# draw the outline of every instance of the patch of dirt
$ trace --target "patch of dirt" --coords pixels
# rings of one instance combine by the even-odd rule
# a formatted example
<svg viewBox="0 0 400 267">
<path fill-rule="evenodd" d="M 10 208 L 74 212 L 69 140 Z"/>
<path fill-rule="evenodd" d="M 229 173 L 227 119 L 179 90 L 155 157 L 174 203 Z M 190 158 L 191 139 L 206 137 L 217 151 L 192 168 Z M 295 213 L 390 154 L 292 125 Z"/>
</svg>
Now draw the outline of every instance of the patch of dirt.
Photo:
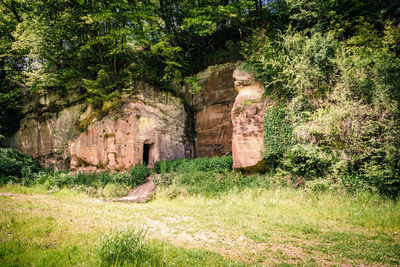
<svg viewBox="0 0 400 267">
<path fill-rule="evenodd" d="M 129 202 L 140 203 L 144 203 L 150 200 L 152 197 L 155 191 L 155 186 L 153 177 L 150 175 L 151 176 L 147 177 L 147 182 L 139 186 L 135 189 L 129 192 L 127 196 L 121 198 L 115 199 L 112 201 L 119 202 Z M 158 177 L 161 174 L 157 174 Z"/>
<path fill-rule="evenodd" d="M 24 194 L 16 193 L 6 192 L 2 192 L 1 194 L 0 192 L 0 196 L 4 196 L 18 198 L 26 199 L 27 198 L 45 198 L 46 196 L 47 195 L 37 194 Z"/>
<path fill-rule="evenodd" d="M 18 194 L 5 192 L 6 193 L 0 193 L 0 196 L 4 196 L 15 197 L 20 197 L 21 195 L 22 194 Z"/>
</svg>

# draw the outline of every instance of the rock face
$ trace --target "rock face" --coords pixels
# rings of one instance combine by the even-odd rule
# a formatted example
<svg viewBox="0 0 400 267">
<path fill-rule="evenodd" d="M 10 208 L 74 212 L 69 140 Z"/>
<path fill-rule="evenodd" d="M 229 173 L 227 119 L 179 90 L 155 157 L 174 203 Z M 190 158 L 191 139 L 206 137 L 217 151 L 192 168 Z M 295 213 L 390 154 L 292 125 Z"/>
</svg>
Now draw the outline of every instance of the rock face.
<svg viewBox="0 0 400 267">
<path fill-rule="evenodd" d="M 131 166 L 146 161 L 150 166 L 157 160 L 191 157 L 194 146 L 188 142 L 185 135 L 185 125 L 187 118 L 182 100 L 173 96 L 169 93 L 157 91 L 152 87 L 140 82 L 125 90 L 127 91 L 122 98 L 123 104 L 113 112 L 99 120 L 90 106 L 79 101 L 79 97 L 68 100 L 59 96 L 40 98 L 34 104 L 32 100 L 26 110 L 27 115 L 21 123 L 20 131 L 6 140 L 6 144 L 38 159 L 43 167 L 59 170 L 88 171 L 98 171 L 106 169 L 117 170 L 127 169 Z M 79 132 L 77 125 L 81 125 L 83 120 L 89 123 L 85 132 Z M 38 106 L 44 112 L 38 116 L 33 114 L 32 110 L 38 110 Z M 55 106 L 60 111 L 52 111 Z"/>
<path fill-rule="evenodd" d="M 111 114 L 89 126 L 85 132 L 69 142 L 69 149 L 71 157 L 70 171 L 96 171 L 104 169 L 115 170 L 125 170 L 136 164 L 145 163 L 152 167 L 155 162 L 161 160 L 170 160 L 184 157 L 191 153 L 185 135 L 185 123 L 186 117 L 183 102 L 167 93 L 156 92 L 149 86 L 144 92 L 136 96 L 121 107 L 118 114 Z"/>
<path fill-rule="evenodd" d="M 193 96 L 192 103 L 196 110 L 195 117 L 195 130 L 196 134 L 195 138 L 196 154 L 197 157 L 230 155 L 232 152 L 232 130 L 233 128 L 230 113 L 237 93 L 234 87 L 234 81 L 232 74 L 237 64 L 230 63 L 222 65 L 211 66 L 197 75 L 198 83 L 202 89 Z"/>
<path fill-rule="evenodd" d="M 264 169 L 265 165 L 262 154 L 264 150 L 263 131 L 263 124 L 267 99 L 262 99 L 262 95 L 264 92 L 264 86 L 255 80 L 252 75 L 236 68 L 232 76 L 236 79 L 235 84 L 235 89 L 239 92 L 236 98 L 231 112 L 233 127 L 232 145 L 233 165 L 234 169 L 239 169 L 253 171 Z"/>
<path fill-rule="evenodd" d="M 195 150 L 188 138 L 188 115 L 182 100 L 166 92 L 161 92 L 142 82 L 134 83 L 125 89 L 117 106 L 107 110 L 108 115 L 101 117 L 99 111 L 86 104 L 80 93 L 76 92 L 68 96 L 51 95 L 39 98 L 27 104 L 24 111 L 26 115 L 18 132 L 7 140 L 7 144 L 38 159 L 42 166 L 59 170 L 86 171 L 117 170 L 125 170 L 136 164 L 144 162 L 151 166 L 158 160 L 168 160 L 193 157 L 196 150 L 196 157 L 229 155 L 233 154 L 235 168 L 244 169 L 253 169 L 262 168 L 264 163 L 261 155 L 263 151 L 263 124 L 266 100 L 260 100 L 264 90 L 263 85 L 255 81 L 250 74 L 235 69 L 237 64 L 230 63 L 210 67 L 205 71 L 197 75 L 199 84 L 202 89 L 194 95 L 187 94 L 194 108 Z"/>
<path fill-rule="evenodd" d="M 26 117 L 21 123 L 20 129 L 16 134 L 9 138 L 8 143 L 11 147 L 18 149 L 23 153 L 28 154 L 37 159 L 42 166 L 46 168 L 51 168 L 57 170 L 68 170 L 69 166 L 69 152 L 67 148 L 68 140 L 77 133 L 74 126 L 78 122 L 81 112 L 85 105 L 81 104 L 77 104 L 66 108 L 59 112 L 47 114 L 49 118 L 45 120 L 41 121 L 33 117 Z"/>
</svg>

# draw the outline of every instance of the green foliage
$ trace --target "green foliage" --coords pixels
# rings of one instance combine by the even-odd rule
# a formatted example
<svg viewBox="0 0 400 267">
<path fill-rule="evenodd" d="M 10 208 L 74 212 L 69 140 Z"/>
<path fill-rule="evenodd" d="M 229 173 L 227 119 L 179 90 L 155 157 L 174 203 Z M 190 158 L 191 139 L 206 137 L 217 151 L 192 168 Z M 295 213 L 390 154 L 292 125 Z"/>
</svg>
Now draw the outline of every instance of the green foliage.
<svg viewBox="0 0 400 267">
<path fill-rule="evenodd" d="M 125 184 L 127 185 L 130 178 L 130 173 L 128 172 L 119 172 L 112 174 L 112 175 L 109 180 L 110 181 L 114 182 L 118 184 Z"/>
<path fill-rule="evenodd" d="M 147 167 L 146 165 L 136 165 L 130 169 L 130 176 L 129 176 L 127 181 L 127 185 L 133 188 L 146 182 L 147 177 L 150 175 L 150 171 Z"/>
<path fill-rule="evenodd" d="M 169 161 L 159 161 L 154 164 L 154 166 L 153 170 L 157 173 L 162 173 L 163 170 L 166 173 L 176 172 L 181 164 L 183 164 L 190 160 L 182 158 L 184 159 L 171 160 Z"/>
<path fill-rule="evenodd" d="M 283 155 L 292 144 L 292 130 L 291 123 L 288 119 L 287 113 L 285 109 L 272 107 L 267 110 L 264 121 L 264 137 L 265 153 L 264 157 L 268 162 L 274 168 L 278 165 L 280 160 Z"/>
<path fill-rule="evenodd" d="M 232 170 L 233 160 L 231 156 L 224 156 L 220 157 L 203 158 L 187 159 L 182 159 L 167 161 L 156 162 L 154 166 L 154 172 L 161 173 L 162 164 L 166 164 L 164 168 L 166 173 L 177 172 L 182 172 L 189 171 L 187 172 L 196 171 L 204 171 L 202 172 L 208 171 L 223 172 L 226 170 Z"/>
<path fill-rule="evenodd" d="M 326 179 L 315 179 L 317 180 L 308 181 L 305 183 L 305 187 L 315 193 L 320 194 L 326 191 L 332 186 L 331 181 L 330 181 Z"/>
<path fill-rule="evenodd" d="M 199 91 L 201 90 L 201 88 L 198 83 L 198 80 L 196 76 L 189 76 L 184 79 L 184 82 L 190 87 L 189 92 L 194 95 L 195 94 Z"/>
<path fill-rule="evenodd" d="M 386 19 L 394 18 L 396 13 L 397 3 L 393 1 L 387 0 L 380 1 L 366 0 L 363 1 L 351 0 L 345 2 L 333 1 L 303 0 L 286 0 L 282 1 L 274 1 L 274 5 L 280 18 L 277 24 L 281 27 L 290 25 L 300 31 L 304 30 L 325 33 L 330 31 L 334 33 L 339 40 L 353 35 L 360 20 L 364 20 L 372 25 L 376 28 L 380 28 Z M 282 21 L 285 25 L 279 25 Z"/>
<path fill-rule="evenodd" d="M 174 198 L 182 194 L 188 194 L 208 196 L 216 196 L 232 190 L 242 190 L 245 188 L 268 188 L 270 183 L 265 177 L 256 175 L 246 177 L 242 173 L 233 171 L 232 170 L 233 161 L 231 156 L 225 156 L 221 157 L 186 159 L 157 162 L 153 170 L 162 173 L 163 168 L 170 174 L 162 178 L 158 185 L 167 188 L 167 194 L 169 198 Z"/>
<path fill-rule="evenodd" d="M 60 189 L 61 188 L 67 186 L 72 186 L 76 181 L 77 180 L 72 177 L 72 175 L 62 172 L 55 172 L 51 170 L 45 169 L 32 176 L 32 178 L 34 182 L 34 184 L 44 185 L 46 188 L 50 190 L 56 188 Z"/>
<path fill-rule="evenodd" d="M 244 0 L 232 1 L 207 0 L 203 1 L 130 1 L 120 0 L 109 2 L 80 0 L 76 1 L 54 0 L 46 1 L 34 0 L 30 1 L 15 0 L 0 2 L 0 37 L 0 133 L 11 134 L 18 126 L 19 119 L 14 118 L 19 111 L 16 105 L 30 92 L 37 94 L 45 94 L 50 91 L 59 91 L 66 94 L 70 90 L 84 89 L 83 97 L 100 108 L 104 101 L 117 97 L 123 87 L 134 79 L 144 80 L 160 87 L 164 90 L 174 90 L 171 83 L 181 82 L 183 77 L 189 76 L 205 68 L 207 63 L 221 61 L 236 60 L 240 46 L 234 45 L 253 28 L 263 23 L 270 12 L 265 2 Z"/>
<path fill-rule="evenodd" d="M 209 197 L 216 196 L 234 190 L 242 190 L 245 188 L 269 188 L 270 183 L 271 182 L 264 177 L 255 175 L 246 177 L 241 172 L 227 171 L 221 173 L 210 170 L 204 171 L 193 170 L 191 171 L 184 171 L 180 172 L 173 181 L 173 185 L 179 188 L 180 187 L 184 188 L 187 193 L 193 195 L 201 195 Z"/>
<path fill-rule="evenodd" d="M 127 187 L 133 188 L 145 182 L 147 177 L 150 173 L 149 169 L 143 165 L 134 166 L 129 172 L 113 173 L 106 172 L 92 173 L 79 173 L 73 174 L 46 169 L 42 169 L 37 161 L 29 156 L 10 148 L 0 148 L 0 184 L 5 184 L 9 182 L 16 183 L 26 186 L 42 185 L 52 192 L 60 189 L 64 187 L 76 187 L 86 191 L 88 187 L 94 187 L 97 191 L 97 196 L 106 197 L 118 197 L 127 194 Z"/>
<path fill-rule="evenodd" d="M 400 61 L 388 48 L 384 47 L 354 46 L 349 45 L 343 47 L 336 59 L 337 67 L 341 74 L 339 82 L 340 83 L 348 87 L 355 98 L 371 103 L 375 100 L 379 100 L 381 94 L 385 94 L 398 101 L 400 100 L 400 94 L 398 91 L 400 76 L 398 72 L 400 69 Z"/>
<path fill-rule="evenodd" d="M 128 192 L 127 187 L 123 184 L 113 183 L 109 183 L 105 185 L 104 188 L 99 188 L 96 193 L 96 197 L 97 196 L 105 198 L 117 198 L 121 197 L 126 196 Z"/>
<path fill-rule="evenodd" d="M 41 168 L 38 162 L 30 156 L 23 154 L 17 150 L 10 148 L 0 148 L 0 172 L 1 184 L 7 183 L 8 181 L 17 182 L 26 181 L 26 185 L 30 185 L 31 181 L 26 179 L 30 179 L 31 174 L 38 172 Z"/>
<path fill-rule="evenodd" d="M 313 179 L 327 176 L 330 167 L 333 162 L 332 156 L 325 152 L 321 151 L 319 147 L 309 144 L 296 144 L 289 149 L 285 154 L 283 163 L 286 169 L 295 175 L 303 177 L 307 179 Z"/>
<path fill-rule="evenodd" d="M 280 167 L 295 177 L 302 177 L 307 180 L 333 176 L 342 181 L 344 186 L 351 191 L 356 187 L 376 191 L 394 197 L 399 195 L 400 189 L 398 180 L 400 168 L 397 158 L 400 150 L 399 134 L 398 109 L 400 87 L 400 61 L 393 46 L 398 43 L 392 34 L 398 29 L 388 24 L 385 35 L 380 35 L 372 25 L 360 19 L 351 38 L 340 42 L 331 34 L 324 35 L 319 32 L 296 32 L 290 29 L 272 41 L 266 36 L 256 36 L 250 46 L 259 48 L 251 55 L 243 67 L 257 72 L 259 78 L 266 86 L 266 96 L 280 103 L 287 103 L 287 109 L 269 108 L 266 112 L 264 127 L 264 139 L 267 163 L 274 169 Z M 337 161 L 342 165 L 339 169 L 335 168 Z"/>
<path fill-rule="evenodd" d="M 290 30 L 272 41 L 266 37 L 257 37 L 254 41 L 260 43 L 251 45 L 261 47 L 254 53 L 250 57 L 243 67 L 252 70 L 256 71 L 258 79 L 265 84 L 267 93 L 283 98 L 296 96 L 298 94 L 323 93 L 327 78 L 331 75 L 333 70 L 330 62 L 335 58 L 335 54 L 338 43 L 332 36 L 328 35 L 324 36 L 319 33 L 313 34 L 310 38 L 304 34 Z"/>
<path fill-rule="evenodd" d="M 147 243 L 145 239 L 146 230 L 142 228 L 140 229 L 131 228 L 124 230 L 111 232 L 103 235 L 99 241 L 97 252 L 103 266 L 117 265 L 128 264 L 133 264 L 137 265 L 142 262 L 146 262 L 148 257 L 151 257 L 148 252 Z"/>
</svg>

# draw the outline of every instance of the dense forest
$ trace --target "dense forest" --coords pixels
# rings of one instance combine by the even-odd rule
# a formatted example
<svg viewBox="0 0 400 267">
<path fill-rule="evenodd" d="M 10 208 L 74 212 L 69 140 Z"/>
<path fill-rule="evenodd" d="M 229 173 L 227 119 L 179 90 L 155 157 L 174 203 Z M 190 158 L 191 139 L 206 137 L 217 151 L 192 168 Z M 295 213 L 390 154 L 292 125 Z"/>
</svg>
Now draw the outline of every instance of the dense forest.
<svg viewBox="0 0 400 267">
<path fill-rule="evenodd" d="M 195 73 L 213 64 L 243 60 L 241 68 L 254 73 L 265 86 L 265 95 L 274 101 L 266 113 L 265 130 L 266 159 L 270 166 L 269 170 L 284 176 L 289 174 L 297 182 L 319 178 L 341 179 L 349 188 L 364 186 L 392 196 L 398 195 L 400 184 L 400 133 L 399 114 L 400 86 L 400 1 L 310 0 L 203 0 L 194 1 L 178 0 L 120 0 L 114 1 L 68 0 L 1 0 L 0 5 L 0 137 L 12 134 L 18 127 L 21 117 L 20 104 L 33 95 L 44 95 L 52 91 L 67 95 L 70 90 L 77 90 L 95 107 L 100 107 L 104 101 L 119 97 L 124 84 L 133 80 L 144 80 L 162 90 L 173 91 L 177 84 L 196 85 Z"/>
</svg>

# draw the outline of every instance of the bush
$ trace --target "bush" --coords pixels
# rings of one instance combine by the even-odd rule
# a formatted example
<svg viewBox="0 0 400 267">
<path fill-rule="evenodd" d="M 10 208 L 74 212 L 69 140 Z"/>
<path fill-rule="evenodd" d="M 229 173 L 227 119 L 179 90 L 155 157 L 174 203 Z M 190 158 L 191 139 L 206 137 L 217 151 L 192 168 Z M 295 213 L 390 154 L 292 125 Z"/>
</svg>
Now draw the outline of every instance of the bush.
<svg viewBox="0 0 400 267">
<path fill-rule="evenodd" d="M 146 182 L 147 178 L 150 174 L 150 170 L 144 165 L 139 165 L 132 167 L 130 171 L 130 175 L 128 178 L 127 185 L 133 188 Z"/>
<path fill-rule="evenodd" d="M 111 177 L 112 182 L 119 184 L 128 184 L 129 179 L 130 175 L 131 174 L 124 172 L 120 172 L 122 173 L 114 173 Z"/>
<path fill-rule="evenodd" d="M 264 157 L 268 164 L 274 169 L 278 166 L 283 155 L 290 146 L 292 142 L 292 129 L 291 124 L 288 119 L 286 114 L 286 110 L 282 108 L 277 108 L 273 107 L 268 109 L 265 116 L 264 123 L 264 137 L 265 153 Z"/>
<path fill-rule="evenodd" d="M 229 171 L 232 170 L 233 162 L 233 160 L 231 156 L 221 156 L 223 157 L 199 158 L 188 160 L 183 162 L 177 167 L 177 171 L 180 173 L 189 173 L 193 171 L 207 172 L 210 171 L 221 173 L 225 171 Z"/>
<path fill-rule="evenodd" d="M 146 230 L 142 229 L 128 229 L 117 232 L 111 232 L 102 236 L 99 241 L 97 252 L 102 264 L 106 266 L 115 265 L 115 266 L 122 265 L 128 263 L 132 263 L 136 265 L 135 266 L 147 260 L 145 259 L 150 256 L 148 252 L 147 246 L 145 238 Z"/>
<path fill-rule="evenodd" d="M 72 184 L 77 185 L 81 185 L 90 186 L 94 184 L 98 179 L 98 175 L 100 174 L 94 173 L 83 173 L 79 172 L 72 176 Z"/>
<path fill-rule="evenodd" d="M 255 175 L 246 177 L 241 172 L 229 171 L 227 170 L 221 173 L 213 171 L 200 171 L 196 170 L 189 172 L 182 172 L 174 179 L 173 185 L 179 187 L 183 187 L 185 192 L 192 194 L 198 194 L 206 196 L 216 196 L 222 193 L 232 190 L 241 190 L 245 188 L 269 188 L 269 181 L 264 177 Z"/>
<path fill-rule="evenodd" d="M 288 171 L 295 175 L 307 178 L 309 181 L 318 177 L 324 177 L 333 163 L 332 157 L 328 154 L 322 151 L 321 151 L 319 147 L 308 144 L 297 144 L 285 153 L 284 165 Z"/>
<path fill-rule="evenodd" d="M 318 180 L 308 181 L 306 182 L 305 187 L 311 190 L 312 192 L 317 193 L 322 193 L 328 190 L 331 186 L 331 181 L 330 181 L 327 179 L 316 179 Z"/>
<path fill-rule="evenodd" d="M 121 197 L 127 195 L 128 191 L 125 185 L 121 184 L 109 183 L 101 190 L 99 189 L 97 195 L 101 197 L 110 198 L 116 198 Z"/>
<path fill-rule="evenodd" d="M 56 186 L 57 187 L 61 188 L 65 186 L 72 186 L 74 183 L 73 178 L 70 174 L 62 172 L 56 172 L 49 170 L 45 171 L 47 172 L 43 172 L 39 174 L 38 175 L 38 181 L 47 178 L 47 179 L 44 184 L 46 188 L 50 189 Z M 39 177 L 42 175 L 43 175 L 43 177 Z"/>
<path fill-rule="evenodd" d="M 153 170 L 157 173 L 162 173 L 163 170 L 166 173 L 170 173 L 175 172 L 177 171 L 179 166 L 184 163 L 189 161 L 189 159 L 187 159 L 183 158 L 183 159 L 172 160 L 168 161 L 159 161 L 154 164 L 154 166 Z"/>
<path fill-rule="evenodd" d="M 223 156 L 219 157 L 213 157 L 209 158 L 205 157 L 204 158 L 186 159 L 181 159 L 169 161 L 164 161 L 156 162 L 153 170 L 158 173 L 162 173 L 162 170 L 165 170 L 166 173 L 178 172 L 182 173 L 185 172 L 189 172 L 197 170 L 198 171 L 209 171 L 222 172 L 226 170 L 232 170 L 233 162 L 232 156 Z"/>
<path fill-rule="evenodd" d="M 29 156 L 22 153 L 17 150 L 10 148 L 0 148 L 0 178 L 1 176 L 0 183 L 3 184 L 9 181 L 18 182 L 22 182 L 23 179 L 26 179 L 26 185 L 32 184 L 31 174 L 39 172 L 41 168 L 39 164 L 36 160 Z"/>
</svg>

